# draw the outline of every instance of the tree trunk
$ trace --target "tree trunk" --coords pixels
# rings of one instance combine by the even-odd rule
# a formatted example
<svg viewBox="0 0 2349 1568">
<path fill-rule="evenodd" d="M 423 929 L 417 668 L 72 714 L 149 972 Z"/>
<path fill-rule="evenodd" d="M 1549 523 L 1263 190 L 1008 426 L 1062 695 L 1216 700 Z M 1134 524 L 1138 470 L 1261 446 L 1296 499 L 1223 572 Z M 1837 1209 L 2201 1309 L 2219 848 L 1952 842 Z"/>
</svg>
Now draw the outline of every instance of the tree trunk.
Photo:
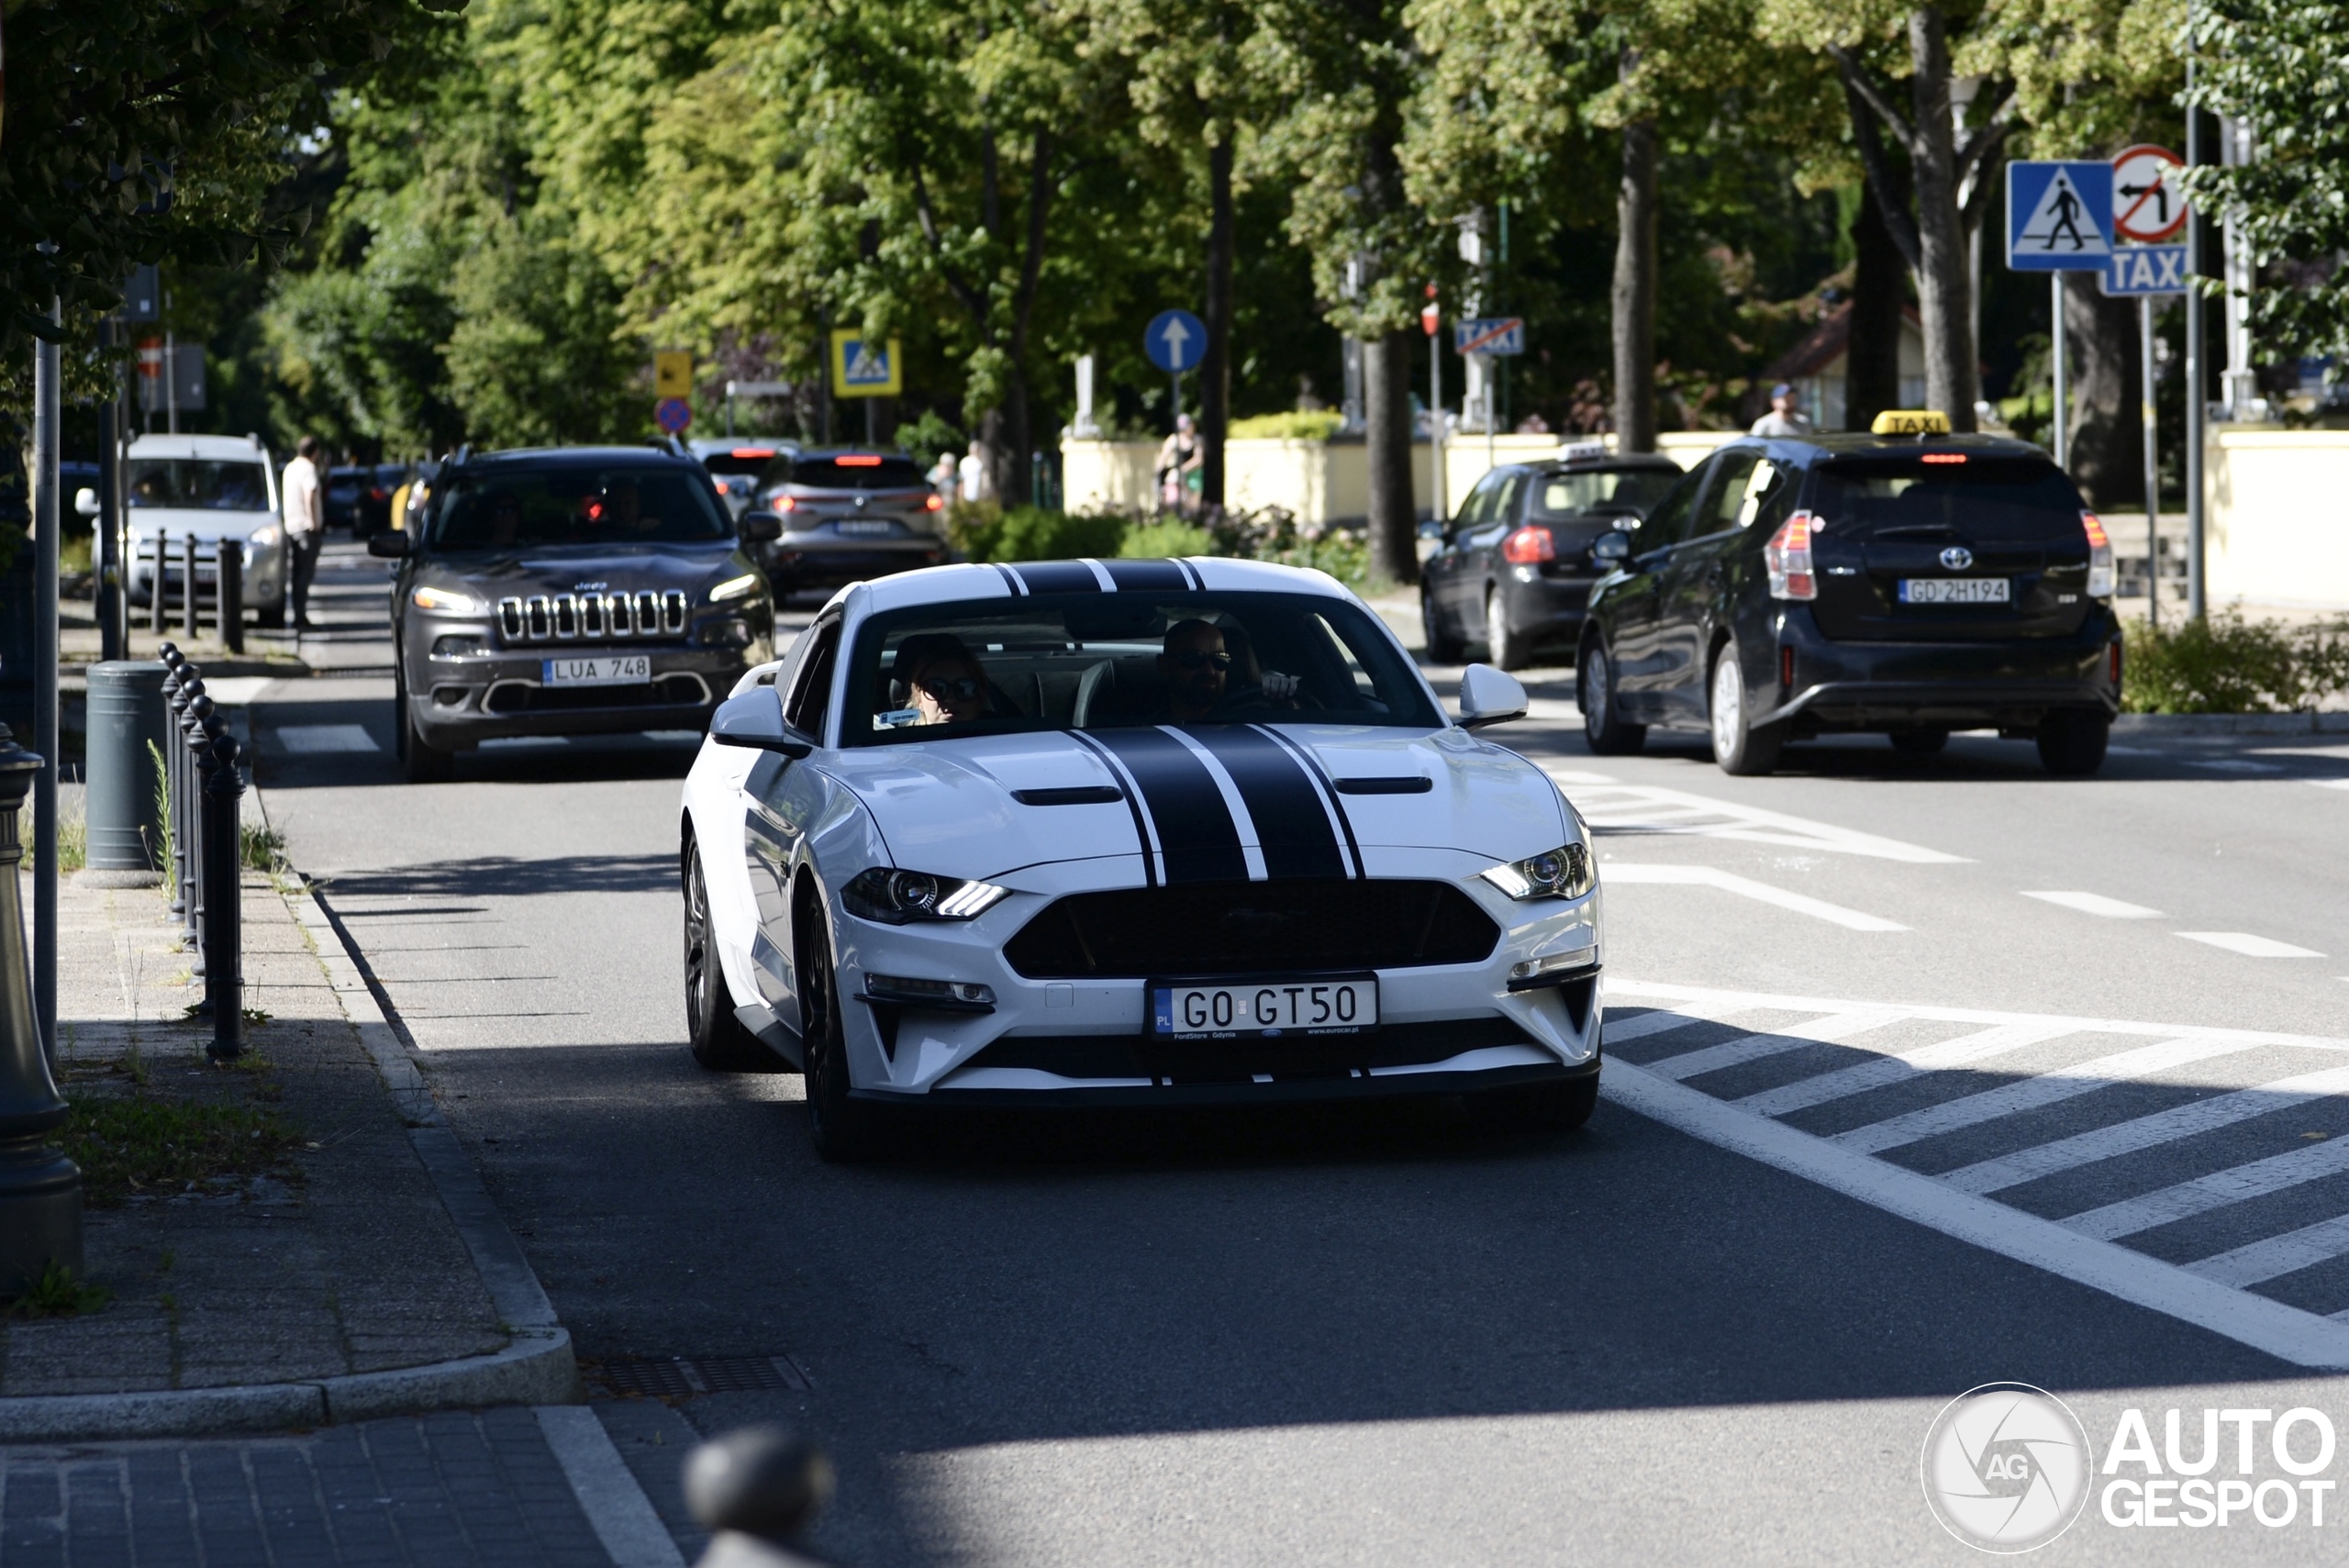
<svg viewBox="0 0 2349 1568">
<path fill-rule="evenodd" d="M 1374 572 L 1399 584 L 1414 582 L 1418 574 L 1410 407 L 1411 332 L 1408 328 L 1368 339 L 1364 344 L 1366 452 L 1369 473 L 1369 529 Z"/>
<path fill-rule="evenodd" d="M 998 458 L 998 471 L 1002 475 L 1002 502 L 1006 508 L 1033 504 L 1030 417 L 1028 391 L 1020 367 L 1015 362 L 1010 366 L 1004 391 L 1001 427 L 1003 449 Z"/>
<path fill-rule="evenodd" d="M 1003 408 L 999 406 L 984 410 L 979 419 L 976 436 L 981 462 L 981 498 L 1003 502 L 1006 457 L 1005 420 Z"/>
<path fill-rule="evenodd" d="M 1624 127 L 1621 176 L 1618 202 L 1619 233 L 1611 295 L 1616 429 L 1620 452 L 1645 452 L 1654 450 L 1656 429 L 1654 350 L 1657 257 L 1657 178 L 1659 138 L 1654 121 L 1643 118 Z"/>
<path fill-rule="evenodd" d="M 1225 445 L 1230 402 L 1230 346 L 1232 315 L 1232 281 L 1235 246 L 1233 195 L 1233 148 L 1229 132 L 1208 152 L 1210 209 L 1205 295 L 1207 343 L 1200 366 L 1200 437 L 1202 444 L 1202 505 L 1219 506 L 1225 502 Z"/>
<path fill-rule="evenodd" d="M 1911 168 L 1916 195 L 1919 254 L 1918 279 L 1929 406 L 1945 412 L 1954 431 L 1975 431 L 1980 377 L 1972 342 L 1971 282 L 1966 231 L 1959 209 L 1954 139 L 1950 103 L 1951 65 L 1943 15 L 1937 6 L 1924 6 L 1909 13 L 1909 38 L 1912 60 Z"/>
<path fill-rule="evenodd" d="M 2070 379 L 2077 424 L 2071 439 L 2070 473 L 2091 505 L 2102 510 L 2142 502 L 2143 495 L 2141 395 L 2141 356 L 2135 301 L 2103 297 L 2092 273 L 2068 273 L 2065 276 L 2065 317 L 2073 357 Z"/>
<path fill-rule="evenodd" d="M 1872 183 L 1863 182 L 1861 200 L 1852 228 L 1855 261 L 1847 352 L 1845 429 L 1867 431 L 1877 413 L 1899 406 L 1899 350 L 1902 332 L 1905 264 L 1886 223 Z"/>
</svg>

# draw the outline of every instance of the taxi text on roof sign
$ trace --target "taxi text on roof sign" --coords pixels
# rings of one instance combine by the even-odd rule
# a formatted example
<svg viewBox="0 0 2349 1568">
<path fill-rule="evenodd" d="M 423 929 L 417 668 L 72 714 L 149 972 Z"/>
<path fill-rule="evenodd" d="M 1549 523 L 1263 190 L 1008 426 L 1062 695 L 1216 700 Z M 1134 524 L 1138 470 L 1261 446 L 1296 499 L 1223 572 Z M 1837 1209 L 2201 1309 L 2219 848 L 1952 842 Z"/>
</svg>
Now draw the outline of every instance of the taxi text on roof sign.
<svg viewBox="0 0 2349 1568">
<path fill-rule="evenodd" d="M 1871 426 L 1871 432 L 1877 435 L 1902 435 L 1949 434 L 1950 425 L 1947 414 L 1939 410 L 1886 410 L 1878 413 Z"/>
</svg>

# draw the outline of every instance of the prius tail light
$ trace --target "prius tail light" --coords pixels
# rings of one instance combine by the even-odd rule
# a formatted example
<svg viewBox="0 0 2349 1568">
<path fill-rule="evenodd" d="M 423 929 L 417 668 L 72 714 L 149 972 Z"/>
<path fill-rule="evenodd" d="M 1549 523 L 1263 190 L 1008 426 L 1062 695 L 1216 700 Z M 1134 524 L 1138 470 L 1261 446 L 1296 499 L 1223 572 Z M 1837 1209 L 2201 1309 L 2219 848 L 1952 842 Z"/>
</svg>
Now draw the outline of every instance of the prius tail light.
<svg viewBox="0 0 2349 1568">
<path fill-rule="evenodd" d="M 1505 539 L 1501 551 L 1505 560 L 1515 564 L 1536 564 L 1556 560 L 1556 550 L 1553 539 L 1549 529 L 1529 526 L 1518 528 Z"/>
<path fill-rule="evenodd" d="M 1765 547 L 1770 596 L 1779 600 L 1811 601 L 1818 596 L 1811 540 L 1815 519 L 1808 511 L 1797 511 L 1783 523 Z"/>
<path fill-rule="evenodd" d="M 2083 511 L 2081 517 L 2087 540 L 2089 547 L 2089 563 L 2087 590 L 2090 597 L 2110 598 L 2116 592 L 2113 550 L 2110 541 L 2099 518 L 2092 512 Z"/>
<path fill-rule="evenodd" d="M 945 504 L 941 496 L 934 493 L 925 498 L 924 505 L 925 510 L 932 512 L 942 511 Z"/>
</svg>

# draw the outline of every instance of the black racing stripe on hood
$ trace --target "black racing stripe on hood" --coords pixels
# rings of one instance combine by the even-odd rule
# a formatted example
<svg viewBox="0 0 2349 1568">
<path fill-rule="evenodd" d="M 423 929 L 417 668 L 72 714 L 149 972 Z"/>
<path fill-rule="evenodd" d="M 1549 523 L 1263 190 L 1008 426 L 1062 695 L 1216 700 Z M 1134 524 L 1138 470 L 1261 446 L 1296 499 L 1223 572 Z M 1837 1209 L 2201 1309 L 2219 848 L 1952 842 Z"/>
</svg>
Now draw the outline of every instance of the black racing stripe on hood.
<svg viewBox="0 0 2349 1568">
<path fill-rule="evenodd" d="M 1100 730 L 1088 738 L 1113 751 L 1140 787 L 1163 855 L 1167 883 L 1248 880 L 1248 873 L 1238 828 L 1223 795 L 1204 763 L 1178 740 L 1154 728 Z"/>
<path fill-rule="evenodd" d="M 1137 836 L 1137 846 L 1142 862 L 1146 885 L 1155 887 L 1158 884 L 1156 861 L 1152 851 L 1149 831 L 1144 820 L 1141 804 L 1132 789 L 1126 787 L 1124 777 L 1114 754 L 1093 736 L 1073 729 L 1065 732 L 1074 740 L 1097 755 L 1113 778 L 1119 780 L 1120 793 L 1129 806 Z"/>
<path fill-rule="evenodd" d="M 1192 586 L 1182 567 L 1173 560 L 1108 560 L 1102 562 L 1119 590 L 1128 592 L 1189 592 Z"/>
<path fill-rule="evenodd" d="M 1342 799 L 1339 796 L 1330 777 L 1310 750 L 1275 729 L 1260 727 L 1252 727 L 1288 751 L 1313 779 L 1337 821 L 1344 838 L 1354 877 L 1361 878 L 1367 875 L 1359 844 Z"/>
<path fill-rule="evenodd" d="M 1099 583 L 1090 567 L 1081 562 L 1023 562 L 1006 569 L 1019 578 L 1029 592 L 1033 594 L 1099 592 Z"/>
<path fill-rule="evenodd" d="M 1265 733 L 1246 726 L 1205 725 L 1185 728 L 1185 734 L 1209 751 L 1232 779 L 1253 824 L 1269 878 L 1341 878 L 1348 872 L 1330 819 L 1313 781 L 1290 751 Z"/>
<path fill-rule="evenodd" d="M 1007 566 L 996 563 L 993 567 L 1004 580 L 1014 596 L 1024 596 L 1028 592 L 1026 585 L 1022 580 Z"/>
</svg>

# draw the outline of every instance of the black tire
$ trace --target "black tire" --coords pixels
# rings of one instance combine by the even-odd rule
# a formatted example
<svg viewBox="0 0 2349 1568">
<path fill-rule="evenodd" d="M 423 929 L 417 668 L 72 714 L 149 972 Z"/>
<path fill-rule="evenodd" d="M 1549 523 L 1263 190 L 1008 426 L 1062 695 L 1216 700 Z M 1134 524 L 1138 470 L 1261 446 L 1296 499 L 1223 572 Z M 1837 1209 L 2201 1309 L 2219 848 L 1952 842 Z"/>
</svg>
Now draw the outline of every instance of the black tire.
<svg viewBox="0 0 2349 1568">
<path fill-rule="evenodd" d="M 1725 642 L 1716 655 L 1708 681 L 1709 728 L 1716 762 L 1725 773 L 1744 776 L 1765 775 L 1776 770 L 1784 740 L 1784 725 L 1755 726 L 1752 722 L 1752 708 L 1745 688 L 1736 643 Z"/>
<path fill-rule="evenodd" d="M 450 782 L 454 776 L 454 755 L 429 746 L 415 732 L 403 682 L 395 682 L 394 725 L 396 751 L 406 783 L 417 784 Z"/>
<path fill-rule="evenodd" d="M 1460 662 L 1464 657 L 1465 648 L 1463 639 L 1444 628 L 1441 614 L 1431 593 L 1423 586 L 1419 596 L 1426 655 L 1432 662 L 1448 664 Z"/>
<path fill-rule="evenodd" d="M 1503 671 L 1514 671 L 1523 668 L 1529 662 L 1528 639 L 1511 631 L 1507 623 L 1506 605 L 1499 589 L 1488 590 L 1485 606 L 1486 644 L 1489 662 Z"/>
<path fill-rule="evenodd" d="M 734 1002 L 718 961 L 711 933 L 707 886 L 697 847 L 688 847 L 685 894 L 684 962 L 689 1046 L 694 1060 L 703 1068 L 719 1072 L 760 1071 L 776 1065 L 772 1052 L 734 1017 Z"/>
<path fill-rule="evenodd" d="M 1615 665 L 1603 641 L 1594 637 L 1586 646 L 1577 662 L 1577 695 L 1583 716 L 1586 746 L 1596 755 L 1634 754 L 1643 747 L 1646 727 L 1625 722 L 1620 713 Z"/>
<path fill-rule="evenodd" d="M 2096 774 L 2106 757 L 2110 736 L 2110 717 L 2099 712 L 2064 710 L 2046 715 L 2038 730 L 2037 744 L 2043 766 L 2056 776 L 2081 777 Z"/>
<path fill-rule="evenodd" d="M 1891 731 L 1887 737 L 1892 748 L 1898 753 L 1913 756 L 1929 756 L 1941 752 L 1945 747 L 1949 739 L 1949 731 L 1942 728 L 1916 728 Z"/>
<path fill-rule="evenodd" d="M 260 628 L 270 630 L 283 630 L 286 624 L 286 609 L 283 602 L 260 606 L 255 610 L 257 623 Z"/>
<path fill-rule="evenodd" d="M 804 930 L 800 967 L 806 1065 L 804 1077 L 811 1141 L 820 1158 L 831 1163 L 852 1163 L 868 1160 L 883 1151 L 882 1115 L 876 1107 L 850 1097 L 851 1080 L 846 1065 L 843 1018 L 828 924 L 818 912 Z"/>
<path fill-rule="evenodd" d="M 1470 1116 L 1478 1125 L 1497 1130 L 1527 1132 L 1575 1130 L 1586 1124 L 1595 1110 L 1598 1087 L 1598 1077 L 1595 1074 L 1584 1078 L 1488 1091 L 1465 1098 Z"/>
</svg>

